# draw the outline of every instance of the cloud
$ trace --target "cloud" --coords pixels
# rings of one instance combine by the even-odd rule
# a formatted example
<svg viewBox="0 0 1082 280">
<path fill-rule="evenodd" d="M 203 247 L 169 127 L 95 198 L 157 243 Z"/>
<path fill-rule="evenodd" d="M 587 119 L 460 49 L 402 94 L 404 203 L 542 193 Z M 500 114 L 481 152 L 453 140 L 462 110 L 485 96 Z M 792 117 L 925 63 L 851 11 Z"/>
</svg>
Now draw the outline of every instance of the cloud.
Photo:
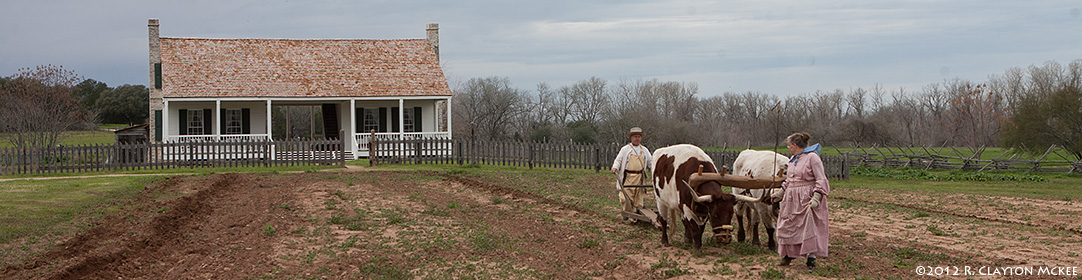
<svg viewBox="0 0 1082 280">
<path fill-rule="evenodd" d="M 614 1 L 343 1 L 139 1 L 123 0 L 63 3 L 19 0 L 8 2 L 0 13 L 0 75 L 10 75 L 20 68 L 55 63 L 111 85 L 147 83 L 146 18 L 160 18 L 163 37 L 260 38 L 423 38 L 425 23 L 440 23 L 442 61 L 451 80 L 505 75 L 518 87 L 530 90 L 541 81 L 558 87 L 595 76 L 605 79 L 658 79 L 699 83 L 702 95 L 750 91 L 790 95 L 839 88 L 926 84 L 953 78 L 980 80 L 1011 67 L 1021 67 L 1053 60 L 1065 63 L 1082 57 L 1082 21 L 1076 1 L 1000 1 L 962 0 L 874 1 L 870 0 L 812 1 Z"/>
</svg>

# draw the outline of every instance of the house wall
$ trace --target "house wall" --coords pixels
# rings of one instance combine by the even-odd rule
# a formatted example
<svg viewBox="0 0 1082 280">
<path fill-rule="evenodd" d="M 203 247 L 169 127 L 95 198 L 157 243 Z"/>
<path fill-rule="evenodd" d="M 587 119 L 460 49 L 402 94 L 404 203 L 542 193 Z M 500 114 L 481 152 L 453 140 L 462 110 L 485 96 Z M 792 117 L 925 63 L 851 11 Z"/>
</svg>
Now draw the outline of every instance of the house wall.
<svg viewBox="0 0 1082 280">
<path fill-rule="evenodd" d="M 235 102 L 223 101 L 221 104 L 221 109 L 241 109 L 245 108 L 250 109 L 250 124 L 251 134 L 267 134 L 266 103 L 262 101 L 253 101 Z M 214 121 L 220 112 L 216 110 L 215 102 L 210 101 L 186 102 L 170 101 L 168 111 L 169 124 L 168 127 L 168 135 L 173 136 L 180 135 L 179 128 L 180 127 L 179 110 L 184 109 L 193 110 L 212 109 L 212 115 L 207 117 L 208 120 Z M 216 130 L 220 123 L 214 123 L 213 126 Z M 213 130 L 205 134 L 214 135 Z"/>
</svg>

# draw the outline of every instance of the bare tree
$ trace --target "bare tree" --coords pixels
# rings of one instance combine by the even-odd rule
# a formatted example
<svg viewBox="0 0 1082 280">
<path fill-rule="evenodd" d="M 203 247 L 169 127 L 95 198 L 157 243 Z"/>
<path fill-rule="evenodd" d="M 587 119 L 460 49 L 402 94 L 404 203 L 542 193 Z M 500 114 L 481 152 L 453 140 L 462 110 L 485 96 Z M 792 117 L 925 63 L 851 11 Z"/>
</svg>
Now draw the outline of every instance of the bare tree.
<svg viewBox="0 0 1082 280">
<path fill-rule="evenodd" d="M 488 78 L 473 78 L 466 82 L 460 89 L 456 90 L 452 106 L 455 106 L 454 117 L 454 127 L 464 129 L 456 129 L 460 137 L 475 139 L 508 139 L 514 136 L 512 119 L 521 114 L 526 112 L 526 92 L 512 87 L 509 78 L 490 77 Z"/>
<path fill-rule="evenodd" d="M 0 86 L 0 131 L 5 132 L 4 137 L 17 148 L 32 147 L 51 147 L 59 143 L 68 129 L 84 125 L 88 120 L 88 115 L 80 105 L 79 100 L 73 93 L 73 86 L 81 80 L 73 71 L 66 70 L 59 66 L 45 65 L 32 69 L 28 68 L 22 69 L 16 74 L 8 78 Z"/>
<path fill-rule="evenodd" d="M 560 91 L 567 102 L 570 109 L 569 113 L 575 121 L 585 121 L 591 123 L 596 123 L 600 121 L 600 117 L 604 107 L 609 105 L 610 99 L 605 89 L 606 81 L 596 77 L 593 77 L 576 83 L 569 87 L 564 87 Z"/>
</svg>

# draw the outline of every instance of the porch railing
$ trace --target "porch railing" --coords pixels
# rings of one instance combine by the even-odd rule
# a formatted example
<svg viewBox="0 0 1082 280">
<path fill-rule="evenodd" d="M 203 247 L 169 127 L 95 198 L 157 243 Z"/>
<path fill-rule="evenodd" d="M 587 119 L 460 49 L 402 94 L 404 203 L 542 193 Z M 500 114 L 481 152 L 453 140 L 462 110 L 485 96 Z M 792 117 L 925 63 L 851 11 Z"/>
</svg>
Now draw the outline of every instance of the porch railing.
<svg viewBox="0 0 1082 280">
<path fill-rule="evenodd" d="M 227 135 L 191 135 L 169 136 L 165 142 L 175 143 L 204 142 L 225 142 L 248 141 L 265 141 L 270 140 L 269 134 L 229 134 Z"/>
<path fill-rule="evenodd" d="M 403 133 L 392 132 L 388 133 L 375 133 L 374 135 L 377 141 L 385 143 L 393 141 L 410 140 L 446 140 L 452 138 L 448 132 L 419 132 Z M 358 156 L 363 157 L 369 157 L 371 149 L 370 145 L 373 133 L 357 133 L 355 136 L 355 142 L 358 148 Z M 426 147 L 426 153 L 433 153 L 441 155 L 450 155 L 451 151 L 450 146 L 445 149 L 441 149 L 434 147 Z M 384 146 L 379 150 L 390 149 L 395 147 Z M 399 150 L 404 150 L 401 146 Z"/>
</svg>

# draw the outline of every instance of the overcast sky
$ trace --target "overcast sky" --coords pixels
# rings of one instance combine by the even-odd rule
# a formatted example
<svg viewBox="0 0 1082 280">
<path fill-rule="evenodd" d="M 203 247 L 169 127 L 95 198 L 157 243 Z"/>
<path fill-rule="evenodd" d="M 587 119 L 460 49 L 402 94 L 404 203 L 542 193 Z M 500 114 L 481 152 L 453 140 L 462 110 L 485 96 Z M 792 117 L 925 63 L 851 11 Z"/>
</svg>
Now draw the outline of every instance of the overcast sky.
<svg viewBox="0 0 1082 280">
<path fill-rule="evenodd" d="M 756 91 L 781 96 L 837 89 L 868 88 L 878 83 L 888 89 L 918 90 L 928 84 L 958 78 L 979 82 L 1012 67 L 1023 67 L 1053 61 L 1065 64 L 1082 57 L 1082 1 L 927 0 L 909 1 L 856 0 L 748 1 L 357 1 L 97 1 L 5 0 L 0 9 L 0 76 L 9 76 L 24 68 L 52 63 L 112 86 L 148 83 L 147 18 L 159 18 L 162 37 L 243 38 L 425 38 L 425 24 L 439 22 L 441 61 L 451 86 L 474 77 L 507 76 L 515 87 L 532 91 L 542 81 L 556 88 L 595 76 L 614 83 L 624 80 L 650 79 L 698 83 L 701 97 L 730 92 Z"/>
</svg>

